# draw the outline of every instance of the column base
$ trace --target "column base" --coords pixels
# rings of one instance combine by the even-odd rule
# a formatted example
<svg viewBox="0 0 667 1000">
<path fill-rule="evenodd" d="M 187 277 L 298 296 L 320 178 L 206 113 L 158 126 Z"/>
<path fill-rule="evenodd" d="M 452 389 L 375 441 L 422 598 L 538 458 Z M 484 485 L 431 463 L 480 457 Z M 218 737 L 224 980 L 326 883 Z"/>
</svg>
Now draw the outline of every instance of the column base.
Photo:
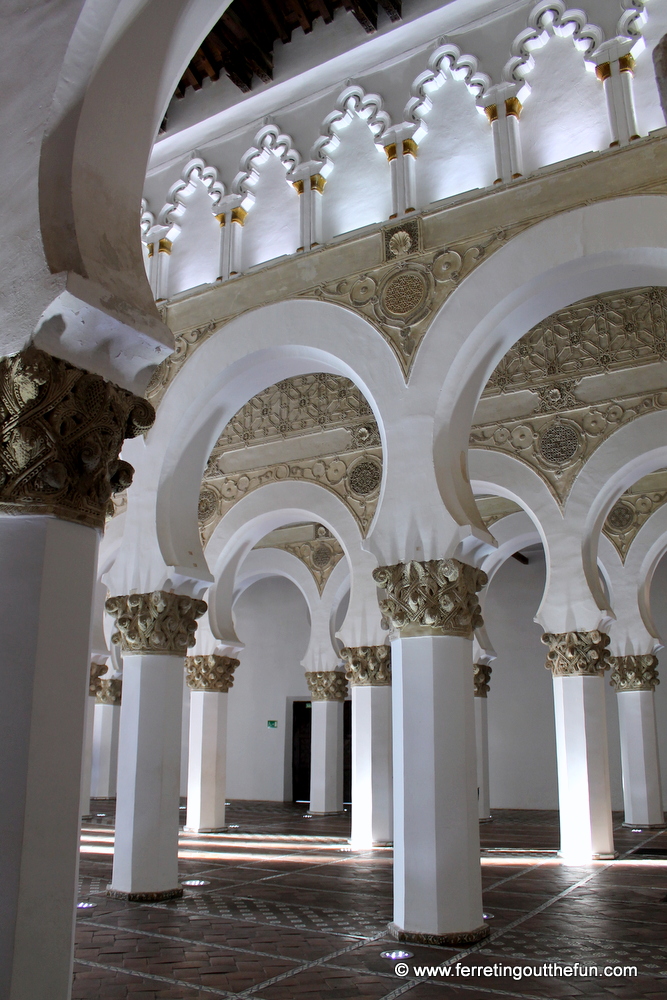
<svg viewBox="0 0 667 1000">
<path fill-rule="evenodd" d="M 220 827 L 212 828 L 203 828 L 183 827 L 183 832 L 191 834 L 210 834 L 227 832 L 229 828 L 225 825 Z"/>
<path fill-rule="evenodd" d="M 154 892 L 128 892 L 116 890 L 110 888 L 106 890 L 107 897 L 124 900 L 132 902 L 159 902 L 165 900 L 182 897 L 184 892 L 183 888 L 179 886 L 173 889 Z"/>
<path fill-rule="evenodd" d="M 479 823 L 489 823 L 493 821 L 493 817 L 491 816 L 487 816 L 489 817 L 482 817 L 478 819 Z"/>
<path fill-rule="evenodd" d="M 309 815 L 313 817 L 339 816 L 344 815 L 345 810 L 340 810 L 320 812 L 315 812 L 309 809 Z"/>
<path fill-rule="evenodd" d="M 442 934 L 435 934 L 411 932 L 402 929 L 393 923 L 389 923 L 388 928 L 390 936 L 396 940 L 401 942 L 445 947 L 474 944 L 488 937 L 490 933 L 490 927 L 486 923 L 469 931 L 465 931 Z"/>
<path fill-rule="evenodd" d="M 647 824 L 639 822 L 632 823 L 628 822 L 623 822 L 621 827 L 633 829 L 638 828 L 642 830 L 654 830 L 667 828 L 667 823 Z"/>
</svg>

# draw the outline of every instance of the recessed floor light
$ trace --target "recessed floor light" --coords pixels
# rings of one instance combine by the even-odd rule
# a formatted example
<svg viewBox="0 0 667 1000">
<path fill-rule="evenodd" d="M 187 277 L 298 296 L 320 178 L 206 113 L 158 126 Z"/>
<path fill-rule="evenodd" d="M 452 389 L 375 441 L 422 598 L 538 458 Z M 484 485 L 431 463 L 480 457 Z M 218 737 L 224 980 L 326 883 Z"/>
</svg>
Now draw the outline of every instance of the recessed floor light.
<svg viewBox="0 0 667 1000">
<path fill-rule="evenodd" d="M 229 824 L 228 827 L 228 829 L 239 829 L 239 824 Z"/>
<path fill-rule="evenodd" d="M 94 908 L 97 904 L 91 902 L 83 901 L 77 903 L 77 908 L 81 909 L 85 909 Z"/>
<path fill-rule="evenodd" d="M 391 960 L 403 960 L 408 959 L 414 957 L 413 954 L 407 951 L 399 950 L 395 950 L 393 951 L 388 951 L 382 952 L 380 957 Z"/>
<path fill-rule="evenodd" d="M 483 917 L 485 920 L 494 919 L 494 915 L 489 913 L 485 913 L 484 912 Z"/>
<path fill-rule="evenodd" d="M 632 832 L 639 833 L 644 832 L 642 829 L 638 828 L 634 828 L 630 831 Z"/>
<path fill-rule="evenodd" d="M 189 886 L 205 886 L 212 884 L 208 881 L 199 879 L 190 879 L 182 881 L 182 885 Z"/>
</svg>

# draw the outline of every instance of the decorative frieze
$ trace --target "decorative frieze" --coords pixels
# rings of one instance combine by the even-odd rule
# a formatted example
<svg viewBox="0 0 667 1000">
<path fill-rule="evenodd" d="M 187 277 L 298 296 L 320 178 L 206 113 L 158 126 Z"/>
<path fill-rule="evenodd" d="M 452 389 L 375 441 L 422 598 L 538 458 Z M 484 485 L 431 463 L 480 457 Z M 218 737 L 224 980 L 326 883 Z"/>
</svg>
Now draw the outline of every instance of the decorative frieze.
<svg viewBox="0 0 667 1000">
<path fill-rule="evenodd" d="M 474 693 L 475 697 L 486 698 L 490 688 L 489 686 L 492 669 L 491 664 L 478 663 L 474 663 Z"/>
<path fill-rule="evenodd" d="M 111 641 L 120 646 L 124 655 L 133 654 L 141 655 L 152 654 L 185 656 L 186 650 L 195 644 L 196 620 L 203 615 L 207 608 L 206 602 L 188 596 L 161 591 L 146 594 L 133 594 L 108 598 L 105 605 L 106 611 L 115 619 L 117 631 L 112 634 Z"/>
<path fill-rule="evenodd" d="M 611 669 L 610 682 L 617 693 L 636 691 L 655 691 L 655 687 L 660 683 L 657 672 L 658 660 L 656 656 L 649 654 L 638 655 L 610 656 Z"/>
<path fill-rule="evenodd" d="M 345 675 L 352 686 L 391 686 L 391 648 L 387 645 L 374 645 L 376 646 L 352 647 L 346 647 L 340 650 L 340 656 L 347 663 Z"/>
<path fill-rule="evenodd" d="M 185 662 L 187 686 L 194 691 L 201 691 L 213 693 L 227 693 L 233 685 L 233 674 L 240 661 L 227 655 L 214 654 L 187 656 Z"/>
<path fill-rule="evenodd" d="M 99 681 L 96 694 L 96 704 L 107 705 L 120 705 L 122 700 L 122 678 L 111 678 L 109 679 L 103 679 Z"/>
<path fill-rule="evenodd" d="M 610 510 L 603 525 L 603 532 L 616 548 L 624 563 L 630 547 L 640 529 L 652 514 L 667 502 L 667 470 L 660 470 L 644 477 L 623 493 Z"/>
<path fill-rule="evenodd" d="M 329 671 L 306 671 L 305 675 L 312 701 L 345 701 L 348 693 L 348 685 L 346 677 L 343 671 L 331 670 Z"/>
<path fill-rule="evenodd" d="M 340 543 L 323 526 L 319 525 L 316 530 L 317 534 L 316 538 L 300 542 L 286 542 L 281 545 L 277 546 L 299 558 L 308 568 L 314 579 L 321 595 L 328 580 L 335 567 L 343 557 L 344 553 Z"/>
<path fill-rule="evenodd" d="M 455 559 L 415 561 L 379 567 L 372 574 L 378 586 L 386 591 L 386 597 L 379 602 L 382 613 L 391 628 L 400 631 L 403 636 L 415 636 L 427 634 L 471 637 L 474 630 L 484 624 L 476 594 L 487 582 L 486 573 Z"/>
<path fill-rule="evenodd" d="M 0 360 L 0 512 L 11 514 L 44 514 L 102 529 L 111 495 L 124 489 L 132 482 L 133 468 L 118 457 L 125 438 L 134 437 L 151 428 L 155 415 L 150 403 L 92 373 L 83 370 L 31 346 L 18 354 Z"/>
<path fill-rule="evenodd" d="M 610 666 L 610 655 L 608 649 L 610 639 L 608 635 L 597 630 L 591 631 L 572 631 L 558 634 L 546 633 L 541 637 L 542 642 L 549 647 L 545 666 L 552 671 L 554 677 L 581 676 L 602 676 Z"/>
</svg>

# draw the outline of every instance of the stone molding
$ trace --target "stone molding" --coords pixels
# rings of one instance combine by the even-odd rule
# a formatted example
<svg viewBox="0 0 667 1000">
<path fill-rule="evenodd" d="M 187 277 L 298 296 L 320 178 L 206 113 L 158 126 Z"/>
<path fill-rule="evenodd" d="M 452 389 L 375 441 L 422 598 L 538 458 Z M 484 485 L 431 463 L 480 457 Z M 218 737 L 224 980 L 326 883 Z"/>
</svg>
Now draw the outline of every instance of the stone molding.
<svg viewBox="0 0 667 1000">
<path fill-rule="evenodd" d="M 187 686 L 193 691 L 202 691 L 212 693 L 227 693 L 233 685 L 233 673 L 240 663 L 238 659 L 219 654 L 187 656 L 185 662 Z"/>
<path fill-rule="evenodd" d="M 306 671 L 305 675 L 312 701 L 332 701 L 345 702 L 348 692 L 347 678 L 342 671 L 331 670 L 329 671 Z"/>
<path fill-rule="evenodd" d="M 122 701 L 122 678 L 111 678 L 109 679 L 103 679 L 99 682 L 96 694 L 96 704 L 107 705 L 120 705 Z"/>
<path fill-rule="evenodd" d="M 492 669 L 491 664 L 478 663 L 474 663 L 474 693 L 475 697 L 486 698 L 489 691 L 489 686 Z"/>
<path fill-rule="evenodd" d="M 152 593 L 115 596 L 107 599 L 104 609 L 115 619 L 117 631 L 112 634 L 111 641 L 120 646 L 124 655 L 185 655 L 187 649 L 195 644 L 196 621 L 207 609 L 206 602 L 184 595 L 157 591 Z"/>
<path fill-rule="evenodd" d="M 345 675 L 351 686 L 391 686 L 392 679 L 391 672 L 391 647 L 387 645 L 373 645 L 375 646 L 351 647 L 346 647 L 340 650 L 340 657 L 347 662 Z"/>
<path fill-rule="evenodd" d="M 612 671 L 610 678 L 610 683 L 617 693 L 621 693 L 633 691 L 655 691 L 655 687 L 660 683 L 657 673 L 658 658 L 651 654 L 638 655 L 610 656 Z"/>
<path fill-rule="evenodd" d="M 18 354 L 0 360 L 0 422 L 2 446 L 0 450 L 0 512 L 11 514 L 44 514 L 96 528 L 103 528 L 111 495 L 130 486 L 134 469 L 118 457 L 124 440 L 141 434 L 151 427 L 155 417 L 153 406 L 146 400 L 105 380 L 101 376 L 85 371 L 34 347 L 30 346 Z"/>
<path fill-rule="evenodd" d="M 402 636 L 443 635 L 471 637 L 474 630 L 483 624 L 477 593 L 488 581 L 484 572 L 456 559 L 443 559 L 423 562 L 415 561 L 379 567 L 372 573 L 377 585 L 386 591 L 386 597 L 379 602 L 382 613 L 391 628 L 400 632 Z"/>
<path fill-rule="evenodd" d="M 608 649 L 611 637 L 600 631 L 573 631 L 562 633 L 545 633 L 541 638 L 542 642 L 549 647 L 545 668 L 551 670 L 554 677 L 583 676 L 602 676 L 610 666 L 610 655 Z"/>
</svg>

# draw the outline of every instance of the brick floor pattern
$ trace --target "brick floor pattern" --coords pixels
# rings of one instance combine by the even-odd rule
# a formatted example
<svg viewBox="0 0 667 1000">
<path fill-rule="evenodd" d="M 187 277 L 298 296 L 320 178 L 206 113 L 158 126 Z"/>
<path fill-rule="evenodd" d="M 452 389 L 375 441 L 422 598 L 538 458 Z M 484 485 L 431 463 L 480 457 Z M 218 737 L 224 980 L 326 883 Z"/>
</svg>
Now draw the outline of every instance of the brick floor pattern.
<svg viewBox="0 0 667 1000">
<path fill-rule="evenodd" d="M 460 950 L 408 945 L 410 973 L 401 979 L 380 952 L 398 947 L 385 933 L 391 917 L 392 850 L 351 851 L 348 845 L 349 816 L 310 818 L 301 806 L 256 802 L 232 803 L 228 810 L 229 833 L 203 837 L 181 834 L 179 864 L 181 881 L 200 879 L 207 885 L 184 888 L 183 899 L 153 904 L 127 903 L 104 895 L 111 876 L 114 802 L 97 800 L 94 819 L 83 827 L 79 888 L 80 901 L 95 904 L 78 912 L 72 1000 L 211 1000 L 215 997 L 261 1000 L 490 1000 L 503 998 L 577 1000 L 663 1000 L 667 993 L 667 831 L 636 832 L 621 827 L 622 815 L 614 816 L 618 860 L 579 867 L 564 866 L 557 857 L 558 814 L 545 811 L 497 811 L 492 823 L 481 825 L 483 889 L 491 936 L 475 948 Z M 637 978 L 517 976 L 526 966 L 574 964 L 637 966 Z M 461 974 L 460 967 L 495 965 L 511 966 L 514 974 L 489 978 Z M 450 976 L 414 976 L 414 966 L 449 966 Z"/>
</svg>

